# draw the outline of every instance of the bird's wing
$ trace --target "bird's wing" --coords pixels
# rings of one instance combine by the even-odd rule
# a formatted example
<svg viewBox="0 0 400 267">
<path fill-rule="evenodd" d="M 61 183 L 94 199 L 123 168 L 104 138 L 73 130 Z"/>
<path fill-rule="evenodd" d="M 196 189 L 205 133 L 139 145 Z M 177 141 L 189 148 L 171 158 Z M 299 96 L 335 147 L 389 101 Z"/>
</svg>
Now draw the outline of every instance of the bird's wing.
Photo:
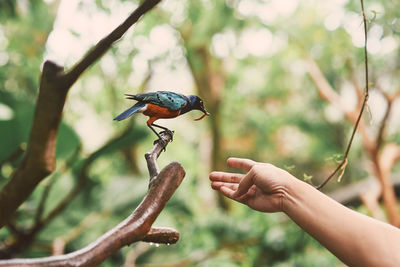
<svg viewBox="0 0 400 267">
<path fill-rule="evenodd" d="M 158 105 L 175 111 L 180 109 L 187 105 L 188 101 L 187 97 L 183 95 L 172 92 L 166 91 L 159 91 L 157 92 L 152 92 L 140 94 L 132 95 L 128 95 L 129 100 L 130 99 L 134 99 L 141 102 L 146 103 L 150 103 Z"/>
</svg>

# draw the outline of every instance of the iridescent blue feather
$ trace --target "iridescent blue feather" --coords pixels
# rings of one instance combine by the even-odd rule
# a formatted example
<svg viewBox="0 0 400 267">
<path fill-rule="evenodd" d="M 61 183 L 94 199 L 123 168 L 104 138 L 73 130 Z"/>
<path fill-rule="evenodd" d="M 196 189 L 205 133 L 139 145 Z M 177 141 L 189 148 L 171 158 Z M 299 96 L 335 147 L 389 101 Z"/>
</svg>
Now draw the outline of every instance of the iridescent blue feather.
<svg viewBox="0 0 400 267">
<path fill-rule="evenodd" d="M 120 121 L 125 119 L 129 117 L 138 111 L 146 105 L 146 103 L 140 102 L 139 102 L 135 104 L 135 105 L 123 112 L 121 114 L 114 118 L 114 120 Z"/>
</svg>

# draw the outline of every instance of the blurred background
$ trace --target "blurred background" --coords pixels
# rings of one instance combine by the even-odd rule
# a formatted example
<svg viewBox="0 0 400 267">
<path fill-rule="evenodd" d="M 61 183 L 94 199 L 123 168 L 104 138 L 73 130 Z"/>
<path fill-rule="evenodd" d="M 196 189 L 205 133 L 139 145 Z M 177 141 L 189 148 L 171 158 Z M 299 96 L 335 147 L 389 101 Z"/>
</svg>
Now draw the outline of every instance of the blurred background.
<svg viewBox="0 0 400 267">
<path fill-rule="evenodd" d="M 248 157 L 258 161 L 269 162 L 289 171 L 298 178 L 317 185 L 332 172 L 342 158 L 358 112 L 365 85 L 364 40 L 360 1 L 354 0 L 220 0 L 164 0 L 144 17 L 94 65 L 78 80 L 69 93 L 58 137 L 56 171 L 42 182 L 14 216 L 17 227 L 29 229 L 38 213 L 48 219 L 42 230 L 25 239 L 10 227 L 0 229 L 0 254 L 4 257 L 39 257 L 51 255 L 56 250 L 66 253 L 83 247 L 127 217 L 140 202 L 147 190 L 148 176 L 144 153 L 151 149 L 155 136 L 146 126 L 144 116 L 138 115 L 130 120 L 115 122 L 113 118 L 133 104 L 123 95 L 160 90 L 168 90 L 202 97 L 211 116 L 197 122 L 192 121 L 201 114 L 193 112 L 173 120 L 163 120 L 158 123 L 175 131 L 174 140 L 158 160 L 160 168 L 172 161 L 179 161 L 186 169 L 186 177 L 154 225 L 174 227 L 181 233 L 180 242 L 170 246 L 139 243 L 123 248 L 100 266 L 344 266 L 339 261 L 283 214 L 262 214 L 225 199 L 210 189 L 208 175 L 211 170 L 227 170 L 225 163 L 228 156 Z M 87 50 L 124 20 L 140 3 L 134 0 L 2 0 L 0 6 L 0 185 L 4 184 L 21 159 L 29 135 L 42 64 L 47 58 L 69 68 L 83 56 Z M 399 180 L 398 152 L 400 143 L 400 103 L 397 97 L 400 93 L 400 2 L 393 0 L 365 0 L 366 13 L 369 24 L 369 40 L 370 94 L 369 103 L 353 145 L 346 170 L 340 182 L 334 179 L 323 189 L 341 202 L 361 212 L 395 224 L 399 214 L 397 199 L 381 202 L 381 185 L 385 179 Z M 9 244 L 16 241 L 19 245 L 10 248 Z M 378 172 L 384 164 L 386 173 Z"/>
</svg>

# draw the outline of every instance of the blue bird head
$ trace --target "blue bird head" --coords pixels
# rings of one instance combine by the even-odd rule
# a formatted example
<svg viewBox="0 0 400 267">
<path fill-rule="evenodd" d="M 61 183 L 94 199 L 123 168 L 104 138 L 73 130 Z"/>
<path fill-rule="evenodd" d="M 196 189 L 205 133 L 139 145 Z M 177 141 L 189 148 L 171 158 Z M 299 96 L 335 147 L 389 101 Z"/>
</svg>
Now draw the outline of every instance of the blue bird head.
<svg viewBox="0 0 400 267">
<path fill-rule="evenodd" d="M 203 100 L 197 96 L 195 95 L 190 95 L 188 96 L 189 102 L 189 110 L 199 110 L 203 112 L 204 114 L 200 117 L 194 120 L 200 120 L 206 116 L 207 116 L 211 115 L 205 110 Z"/>
</svg>

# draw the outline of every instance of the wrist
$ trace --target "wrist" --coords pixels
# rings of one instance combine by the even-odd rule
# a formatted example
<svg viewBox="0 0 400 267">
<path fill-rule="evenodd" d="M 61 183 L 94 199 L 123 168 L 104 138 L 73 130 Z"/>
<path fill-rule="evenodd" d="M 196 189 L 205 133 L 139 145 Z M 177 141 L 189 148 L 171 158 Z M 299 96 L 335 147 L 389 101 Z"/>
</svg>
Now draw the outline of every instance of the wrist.
<svg viewBox="0 0 400 267">
<path fill-rule="evenodd" d="M 306 194 L 307 188 L 311 186 L 295 177 L 290 174 L 287 174 L 290 176 L 285 186 L 284 194 L 282 198 L 281 208 L 284 213 L 288 215 L 290 215 L 291 211 L 298 209 L 298 208 L 301 204 L 303 195 Z"/>
</svg>

